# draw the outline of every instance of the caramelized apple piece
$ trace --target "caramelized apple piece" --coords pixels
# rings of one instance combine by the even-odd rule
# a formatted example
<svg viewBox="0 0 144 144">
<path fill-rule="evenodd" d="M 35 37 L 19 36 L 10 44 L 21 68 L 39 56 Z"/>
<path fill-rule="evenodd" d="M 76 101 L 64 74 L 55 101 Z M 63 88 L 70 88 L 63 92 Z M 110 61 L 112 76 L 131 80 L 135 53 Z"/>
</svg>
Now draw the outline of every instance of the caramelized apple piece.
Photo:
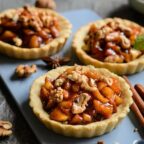
<svg viewBox="0 0 144 144">
<path fill-rule="evenodd" d="M 117 106 L 121 104 L 123 101 L 123 99 L 117 95 L 115 95 L 115 102 Z"/>
<path fill-rule="evenodd" d="M 62 101 L 59 105 L 60 107 L 66 109 L 70 109 L 72 106 L 72 101 Z"/>
<path fill-rule="evenodd" d="M 65 90 L 69 90 L 71 87 L 71 85 L 69 81 L 66 81 L 64 84 L 64 88 Z"/>
<path fill-rule="evenodd" d="M 0 35 L 0 40 L 9 41 L 13 39 L 15 36 L 16 38 L 16 34 L 11 31 L 7 30 L 6 31 L 5 30 L 1 36 Z"/>
<path fill-rule="evenodd" d="M 112 82 L 111 88 L 116 94 L 120 94 L 121 93 L 121 89 L 120 84 L 119 84 L 117 79 L 113 78 L 112 77 L 113 81 L 113 84 Z"/>
<path fill-rule="evenodd" d="M 50 99 L 48 99 L 47 104 L 45 100 L 44 104 L 44 108 L 47 110 L 51 109 L 54 105 L 55 103 Z"/>
<path fill-rule="evenodd" d="M 102 81 L 101 81 L 97 83 L 97 86 L 99 90 L 100 90 L 108 85 L 106 84 L 108 83 L 106 83 Z"/>
<path fill-rule="evenodd" d="M 96 100 L 94 100 L 93 103 L 94 107 L 97 112 L 98 113 L 104 116 L 104 118 L 108 118 L 112 115 L 113 109 L 112 107 L 104 105 L 100 102 Z"/>
<path fill-rule="evenodd" d="M 50 119 L 61 122 L 67 121 L 69 118 L 69 116 L 62 112 L 60 109 L 56 108 L 50 113 Z"/>
<path fill-rule="evenodd" d="M 74 67 L 70 68 L 69 67 L 66 71 L 67 74 L 73 73 L 72 72 L 74 69 Z"/>
<path fill-rule="evenodd" d="M 98 74 L 90 71 L 86 71 L 85 74 L 88 78 L 96 79 L 100 76 Z"/>
<path fill-rule="evenodd" d="M 40 92 L 40 96 L 43 101 L 47 101 L 49 95 L 49 91 L 44 87 L 46 86 L 42 86 Z"/>
<path fill-rule="evenodd" d="M 89 114 L 83 113 L 82 117 L 83 115 L 83 119 L 84 123 L 88 123 L 92 122 L 92 118 Z"/>
<path fill-rule="evenodd" d="M 53 88 L 53 85 L 52 84 L 46 76 L 45 81 L 45 85 L 44 83 L 45 88 L 49 90 Z"/>
<path fill-rule="evenodd" d="M 70 96 L 71 101 L 75 100 L 78 96 L 79 97 L 80 96 L 76 93 L 71 93 Z"/>
<path fill-rule="evenodd" d="M 63 90 L 63 95 L 64 99 L 68 99 L 69 96 L 69 92 L 67 90 Z"/>
<path fill-rule="evenodd" d="M 93 96 L 98 100 L 103 103 L 107 103 L 109 101 L 106 97 L 105 99 L 103 95 L 100 95 L 102 94 L 98 91 L 100 90 L 94 90 L 96 91 L 92 92 Z"/>
<path fill-rule="evenodd" d="M 34 35 L 30 37 L 29 43 L 29 47 L 32 48 L 39 48 L 40 46 L 40 44 L 42 40 L 42 38 L 36 35 Z"/>
<path fill-rule="evenodd" d="M 101 90 L 102 96 L 103 94 L 106 98 L 110 99 L 114 99 L 114 94 L 113 90 L 109 87 L 105 87 Z"/>
<path fill-rule="evenodd" d="M 71 123 L 74 124 L 81 124 L 83 120 L 83 118 L 79 115 L 77 114 L 72 118 Z"/>
<path fill-rule="evenodd" d="M 69 114 L 72 106 L 72 101 L 64 101 L 60 103 L 59 106 L 62 111 L 63 112 L 67 114 Z"/>
<path fill-rule="evenodd" d="M 122 100 L 122 98 L 115 94 L 114 93 L 112 89 L 108 87 L 103 88 L 102 91 L 101 91 L 104 96 L 107 97 L 110 100 L 110 102 L 114 107 L 115 105 L 120 105 L 122 103 L 123 100 Z M 118 93 L 120 92 L 117 91 Z M 116 89 L 115 89 L 116 90 Z M 117 90 L 118 90 L 118 89 Z M 116 110 L 116 109 L 115 109 Z"/>
</svg>

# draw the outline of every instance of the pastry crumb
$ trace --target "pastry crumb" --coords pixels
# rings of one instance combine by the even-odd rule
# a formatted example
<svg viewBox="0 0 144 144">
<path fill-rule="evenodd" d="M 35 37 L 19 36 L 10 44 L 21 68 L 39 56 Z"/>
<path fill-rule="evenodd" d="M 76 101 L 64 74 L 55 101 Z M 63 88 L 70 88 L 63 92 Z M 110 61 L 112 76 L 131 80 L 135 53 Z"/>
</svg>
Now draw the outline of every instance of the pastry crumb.
<svg viewBox="0 0 144 144">
<path fill-rule="evenodd" d="M 138 132 L 138 128 L 134 128 L 133 132 Z"/>
</svg>

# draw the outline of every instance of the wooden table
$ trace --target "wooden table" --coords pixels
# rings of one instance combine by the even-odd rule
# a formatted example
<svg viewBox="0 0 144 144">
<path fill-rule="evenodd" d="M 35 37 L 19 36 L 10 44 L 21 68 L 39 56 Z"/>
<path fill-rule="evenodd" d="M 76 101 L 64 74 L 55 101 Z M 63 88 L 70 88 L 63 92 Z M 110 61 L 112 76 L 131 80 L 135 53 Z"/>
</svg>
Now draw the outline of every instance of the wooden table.
<svg viewBox="0 0 144 144">
<path fill-rule="evenodd" d="M 101 17 L 120 17 L 130 19 L 137 22 L 141 24 L 144 24 L 144 16 L 141 15 L 130 8 L 127 0 L 107 0 L 109 1 L 103 0 L 56 0 L 57 4 L 57 10 L 61 12 L 70 10 L 87 8 L 93 10 L 98 13 Z M 14 101 L 14 100 L 9 97 L 9 94 L 4 87 L 2 82 L 0 80 L 0 119 L 10 120 L 13 124 L 13 135 L 5 139 L 0 139 L 0 144 L 37 144 L 38 142 L 36 138 L 18 109 Z M 28 3 L 32 4 L 36 1 L 32 0 L 0 0 L 0 9 L 1 11 L 8 8 L 17 7 L 23 6 L 23 5 Z"/>
</svg>

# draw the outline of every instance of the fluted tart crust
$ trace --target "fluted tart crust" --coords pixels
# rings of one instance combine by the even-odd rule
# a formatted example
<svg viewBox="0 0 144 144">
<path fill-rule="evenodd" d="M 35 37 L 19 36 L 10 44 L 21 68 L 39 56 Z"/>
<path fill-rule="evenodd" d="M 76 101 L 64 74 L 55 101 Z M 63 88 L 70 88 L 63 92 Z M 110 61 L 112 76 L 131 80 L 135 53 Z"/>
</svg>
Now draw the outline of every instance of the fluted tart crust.
<svg viewBox="0 0 144 144">
<path fill-rule="evenodd" d="M 50 71 L 44 75 L 35 80 L 31 88 L 30 93 L 30 101 L 29 103 L 32 109 L 35 114 L 47 127 L 51 129 L 57 133 L 67 136 L 78 137 L 91 137 L 101 135 L 105 133 L 109 132 L 116 127 L 121 120 L 126 116 L 129 111 L 129 108 L 132 103 L 132 93 L 129 86 L 124 79 L 118 76 L 103 68 L 99 69 L 95 68 L 92 66 L 65 66 Z M 68 82 L 74 83 L 70 87 L 65 83 Z M 78 89 L 73 85 L 76 85 L 77 83 Z M 68 76 L 65 79 L 65 73 Z M 78 74 L 82 73 L 82 77 Z M 72 104 L 68 103 L 72 101 Z M 113 95 L 108 95 L 111 93 Z M 66 95 L 66 91 L 68 92 Z"/>
<path fill-rule="evenodd" d="M 65 18 L 56 12 L 48 9 L 45 9 L 33 7 L 23 7 L 25 8 L 11 9 L 10 9 L 0 13 L 0 24 L 1 28 L 0 35 L 0 53 L 4 54 L 8 56 L 20 59 L 36 59 L 54 54 L 62 49 L 67 39 L 70 35 L 71 31 L 71 23 Z"/>
<path fill-rule="evenodd" d="M 137 50 L 133 48 L 134 43 L 138 35 L 144 34 L 144 28 L 141 26 L 131 21 L 119 18 L 107 18 L 105 19 L 96 21 L 85 26 L 81 27 L 75 35 L 73 41 L 72 46 L 78 58 L 85 64 L 90 65 L 88 64 L 101 68 L 106 68 L 115 73 L 120 75 L 127 74 L 131 74 L 142 71 L 144 68 L 144 58 L 143 51 Z"/>
</svg>

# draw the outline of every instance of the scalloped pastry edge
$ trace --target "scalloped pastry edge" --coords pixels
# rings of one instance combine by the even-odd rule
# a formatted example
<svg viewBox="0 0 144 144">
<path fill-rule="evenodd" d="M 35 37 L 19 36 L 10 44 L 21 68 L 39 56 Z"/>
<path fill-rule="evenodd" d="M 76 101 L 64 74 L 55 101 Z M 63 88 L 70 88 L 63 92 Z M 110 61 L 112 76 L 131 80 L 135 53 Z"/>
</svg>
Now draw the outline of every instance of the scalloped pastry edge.
<svg viewBox="0 0 144 144">
<path fill-rule="evenodd" d="M 73 39 L 72 46 L 73 49 L 80 61 L 87 65 L 92 65 L 99 68 L 106 68 L 111 71 L 115 73 L 120 75 L 127 74 L 134 74 L 134 73 L 142 71 L 144 68 L 144 55 L 143 55 L 136 59 L 128 63 L 113 63 L 103 62 L 93 58 L 85 52 L 82 48 L 83 44 L 83 40 L 89 29 L 92 24 L 94 24 L 98 26 L 102 26 L 103 25 L 107 22 L 115 20 L 119 21 L 120 23 L 124 23 L 126 25 L 132 25 L 136 27 L 141 27 L 142 29 L 142 33 L 144 33 L 144 28 L 137 24 L 131 21 L 125 19 L 115 18 L 114 19 L 110 18 L 106 18 L 106 19 L 96 21 L 96 22 L 89 23 L 89 24 L 80 28 L 75 35 Z"/>
<path fill-rule="evenodd" d="M 51 41 L 50 43 L 46 45 L 41 48 L 23 48 L 12 45 L 2 41 L 0 41 L 0 53 L 1 53 L 10 57 L 13 57 L 19 59 L 36 59 L 52 55 L 60 51 L 63 47 L 71 33 L 71 30 L 72 26 L 70 22 L 65 18 L 56 12 L 48 9 L 44 9 L 40 8 L 30 7 L 33 11 L 46 11 L 53 15 L 57 17 L 60 23 L 61 29 L 60 36 Z M 10 14 L 15 12 L 17 9 L 16 9 L 10 9 L 0 13 L 0 17 L 6 14 Z M 17 8 L 20 9 L 22 8 Z"/>
<path fill-rule="evenodd" d="M 104 75 L 107 76 L 111 76 L 117 78 L 119 81 L 123 91 L 122 91 L 124 96 L 123 99 L 124 99 L 124 103 L 118 107 L 118 109 L 117 113 L 113 114 L 111 118 L 99 122 L 95 122 L 85 125 L 71 125 L 63 124 L 59 122 L 52 120 L 49 118 L 49 114 L 45 111 L 44 111 L 39 95 L 41 86 L 44 82 L 46 76 L 51 78 L 54 79 L 60 75 L 62 73 L 68 68 L 70 68 L 70 66 L 65 66 L 50 71 L 42 76 L 36 79 L 32 85 L 31 89 L 30 90 L 29 100 L 29 104 L 32 109 L 34 113 L 38 118 L 47 128 L 51 129 L 55 132 L 66 136 L 77 137 L 77 138 L 86 137 L 88 138 L 96 136 L 102 135 L 105 133 L 112 131 L 121 121 L 127 114 L 129 112 L 129 108 L 133 101 L 132 98 L 132 93 L 129 86 L 125 81 L 124 79 L 112 73 L 106 69 L 101 68 L 101 69 L 94 68 L 93 66 L 83 66 L 83 68 L 88 68 L 93 71 L 99 72 Z"/>
</svg>

